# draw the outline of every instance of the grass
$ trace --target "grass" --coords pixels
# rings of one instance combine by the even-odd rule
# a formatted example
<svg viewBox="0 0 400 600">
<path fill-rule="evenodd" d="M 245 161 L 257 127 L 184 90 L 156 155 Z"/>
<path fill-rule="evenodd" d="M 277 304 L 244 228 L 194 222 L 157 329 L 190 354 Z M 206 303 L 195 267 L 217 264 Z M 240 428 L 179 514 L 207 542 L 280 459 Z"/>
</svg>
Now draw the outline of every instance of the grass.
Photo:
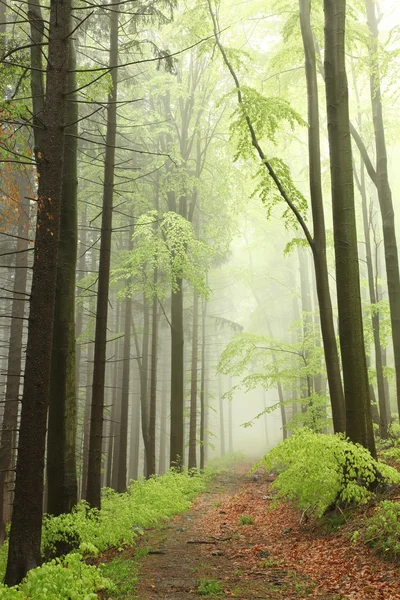
<svg viewBox="0 0 400 600">
<path fill-rule="evenodd" d="M 102 567 L 102 574 L 113 582 L 114 588 L 107 594 L 108 598 L 112 598 L 114 600 L 125 600 L 132 599 L 138 582 L 137 567 L 137 562 L 134 560 L 127 560 L 127 558 L 123 556 L 118 556 L 108 563 L 104 563 Z"/>
<path fill-rule="evenodd" d="M 222 584 L 215 579 L 201 579 L 198 584 L 197 593 L 202 596 L 211 597 L 211 598 L 223 595 L 223 588 Z"/>
<path fill-rule="evenodd" d="M 254 518 L 248 515 L 242 514 L 239 519 L 240 525 L 253 525 L 254 523 Z"/>
</svg>

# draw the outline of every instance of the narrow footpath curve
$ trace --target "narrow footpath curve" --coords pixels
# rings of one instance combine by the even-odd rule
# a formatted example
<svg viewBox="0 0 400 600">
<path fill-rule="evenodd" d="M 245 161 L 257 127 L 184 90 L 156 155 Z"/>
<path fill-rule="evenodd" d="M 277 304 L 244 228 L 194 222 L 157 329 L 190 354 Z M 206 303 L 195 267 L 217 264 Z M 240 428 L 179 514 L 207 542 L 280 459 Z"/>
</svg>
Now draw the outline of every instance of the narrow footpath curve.
<svg viewBox="0 0 400 600">
<path fill-rule="evenodd" d="M 223 598 L 277 600 L 316 597 L 326 600 L 341 600 L 345 597 L 318 588 L 317 582 L 284 561 L 274 553 L 274 543 L 270 536 L 271 512 L 268 507 L 270 501 L 267 476 L 263 474 L 256 483 L 247 474 L 250 465 L 241 465 L 218 476 L 208 492 L 202 494 L 195 500 L 191 510 L 174 518 L 165 529 L 147 532 L 139 544 L 143 547 L 149 547 L 150 553 L 140 561 L 137 600 L 185 600 Z M 298 522 L 298 515 L 294 511 L 291 517 L 277 513 L 284 520 L 275 523 L 273 538 L 278 530 L 281 539 L 291 534 L 294 525 L 292 516 Z M 260 505 L 267 513 L 265 521 L 260 512 Z M 254 520 L 253 524 L 246 524 L 246 517 Z"/>
<path fill-rule="evenodd" d="M 375 553 L 360 542 L 355 545 L 350 542 L 351 532 L 345 527 L 328 534 L 320 527 L 314 527 L 308 523 L 301 523 L 301 515 L 285 502 L 271 508 L 272 495 L 269 476 L 262 474 L 256 482 L 247 474 L 250 466 L 242 464 L 216 477 L 209 490 L 198 497 L 189 511 L 172 519 L 164 529 L 147 531 L 139 544 L 150 553 L 139 561 L 139 581 L 136 600 L 182 600 L 230 598 L 241 600 L 287 600 L 313 598 L 328 600 L 400 600 L 400 566 L 381 560 Z"/>
</svg>

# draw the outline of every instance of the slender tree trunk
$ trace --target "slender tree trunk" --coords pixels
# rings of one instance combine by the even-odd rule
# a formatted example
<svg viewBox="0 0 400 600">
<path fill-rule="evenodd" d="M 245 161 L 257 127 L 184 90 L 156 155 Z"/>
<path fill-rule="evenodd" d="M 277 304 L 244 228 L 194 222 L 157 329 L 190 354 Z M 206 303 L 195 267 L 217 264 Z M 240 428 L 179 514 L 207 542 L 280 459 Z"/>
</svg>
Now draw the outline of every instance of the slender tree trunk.
<svg viewBox="0 0 400 600">
<path fill-rule="evenodd" d="M 391 319 L 396 380 L 398 414 L 400 419 L 400 280 L 398 254 L 395 225 L 395 218 L 391 191 L 388 173 L 387 158 L 380 79 L 379 40 L 378 22 L 376 14 L 376 3 L 372 0 L 365 0 L 369 30 L 370 32 L 369 53 L 371 65 L 370 85 L 373 123 L 374 127 L 376 155 L 376 184 L 382 219 L 383 235 L 385 254 L 387 281 Z"/>
<path fill-rule="evenodd" d="M 57 279 L 51 366 L 51 377 L 47 445 L 47 483 L 48 489 L 47 510 L 50 514 L 57 515 L 70 512 L 77 500 L 76 443 L 77 409 L 75 358 L 75 287 L 77 252 L 77 163 L 78 105 L 76 101 L 76 57 L 74 40 L 69 39 L 69 50 L 68 98 L 66 116 L 67 126 L 64 144 L 64 172 L 62 186 L 61 225 L 58 252 Z"/>
<path fill-rule="evenodd" d="M 170 413 L 171 421 L 170 446 L 170 466 L 180 470 L 181 468 L 184 450 L 184 344 L 183 321 L 183 283 L 181 279 L 176 281 L 177 287 L 171 295 L 171 401 Z"/>
<path fill-rule="evenodd" d="M 87 364 L 86 374 L 85 397 L 82 446 L 82 475 L 81 490 L 82 498 L 86 499 L 87 495 L 87 481 L 88 477 L 89 455 L 90 427 L 91 400 L 92 388 L 91 384 L 93 380 L 94 348 L 94 342 L 90 341 L 88 345 L 87 356 L 86 360 Z M 97 263 L 94 249 L 91 252 L 91 270 L 93 273 L 96 269 Z"/>
<path fill-rule="evenodd" d="M 63 126 L 65 122 L 68 57 L 71 5 L 70 0 L 64 0 L 63 4 L 55 1 L 50 8 L 48 59 L 48 68 L 46 86 L 46 102 L 41 118 L 45 127 L 41 141 L 42 145 L 36 147 L 38 182 L 37 221 L 25 373 L 20 426 L 13 518 L 11 526 L 9 550 L 5 581 L 8 586 L 18 584 L 25 576 L 28 570 L 41 564 L 41 540 L 45 443 L 50 384 L 50 367 L 57 272 L 57 257 L 61 210 L 64 134 Z"/>
<path fill-rule="evenodd" d="M 269 442 L 268 425 L 268 421 L 267 414 L 268 413 L 264 412 L 264 422 L 265 440 L 266 448 L 268 451 L 269 447 Z M 268 409 L 267 408 L 267 402 L 265 389 L 263 389 L 263 402 L 264 410 Z"/>
<path fill-rule="evenodd" d="M 202 307 L 201 336 L 201 363 L 200 386 L 200 470 L 203 471 L 206 463 L 206 445 L 207 441 L 206 434 L 206 430 L 208 426 L 207 419 L 207 410 L 205 400 L 206 388 L 205 390 L 206 367 L 206 327 L 207 305 L 206 300 L 203 300 Z"/>
<path fill-rule="evenodd" d="M 150 465 L 151 458 L 150 460 L 151 447 L 149 433 L 149 397 L 148 382 L 149 360 L 149 332 L 150 328 L 149 319 L 149 307 L 144 297 L 143 300 L 143 330 L 141 359 L 139 363 L 140 367 L 140 397 L 142 434 L 144 446 L 144 473 L 147 478 L 148 474 L 148 469 Z"/>
<path fill-rule="evenodd" d="M 165 383 L 163 383 L 163 388 L 161 398 L 161 405 L 160 428 L 160 436 L 159 459 L 159 464 L 158 473 L 161 475 L 166 472 L 166 452 L 167 414 L 167 399 L 166 394 Z"/>
<path fill-rule="evenodd" d="M 326 234 L 323 201 L 321 170 L 320 132 L 319 106 L 315 48 L 310 18 L 311 6 L 310 0 L 299 0 L 301 29 L 305 56 L 305 65 L 307 85 L 308 113 L 309 126 L 308 133 L 309 157 L 309 175 L 314 237 L 312 246 L 321 328 L 332 410 L 332 414 L 335 432 L 344 432 L 346 423 L 344 394 L 341 377 L 339 356 L 334 326 L 332 305 L 329 286 L 329 278 L 326 255 Z"/>
<path fill-rule="evenodd" d="M 128 432 L 129 392 L 130 394 L 130 367 L 131 369 L 130 352 L 131 322 L 132 318 L 132 298 L 130 295 L 125 298 L 125 313 L 124 330 L 123 353 L 122 388 L 121 405 L 120 443 L 119 454 L 118 479 L 117 487 L 117 491 L 122 493 L 126 491 L 127 483 L 127 454 Z M 134 427 L 133 419 L 130 426 Z"/>
<path fill-rule="evenodd" d="M 361 161 L 360 180 L 360 190 L 362 202 L 362 209 L 364 234 L 366 249 L 366 257 L 368 281 L 369 293 L 369 297 L 372 307 L 372 325 L 374 340 L 375 360 L 375 364 L 377 380 L 379 411 L 379 415 L 380 437 L 387 438 L 390 419 L 390 411 L 388 414 L 388 404 L 385 391 L 382 355 L 382 350 L 380 338 L 380 318 L 379 311 L 374 308 L 377 302 L 375 291 L 374 275 L 372 258 L 368 212 L 365 182 L 364 165 Z"/>
<path fill-rule="evenodd" d="M 113 450 L 112 463 L 111 486 L 114 490 L 118 491 L 118 490 L 120 455 L 121 435 L 121 390 L 121 384 L 123 364 L 123 342 L 121 339 L 117 339 L 115 356 L 116 360 L 115 366 L 113 386 L 113 409 L 115 405 L 114 417 L 111 423 L 112 429 L 112 446 Z M 119 308 L 117 317 L 116 332 L 120 333 L 121 323 L 125 321 L 125 316 L 123 313 L 121 303 L 118 302 Z"/>
<path fill-rule="evenodd" d="M 150 377 L 150 399 L 149 422 L 149 441 L 150 449 L 147 475 L 148 477 L 156 473 L 156 424 L 157 402 L 157 372 L 158 350 L 158 302 L 156 297 L 154 297 L 152 305 L 152 333 L 151 354 Z M 157 272 L 154 273 L 154 287 L 157 283 Z"/>
<path fill-rule="evenodd" d="M 229 452 L 232 453 L 233 451 L 233 399 L 232 397 L 229 401 L 228 410 L 228 442 Z M 232 383 L 231 378 L 230 377 L 229 383 L 230 389 L 232 385 Z"/>
<path fill-rule="evenodd" d="M 198 326 L 199 308 L 198 295 L 194 291 L 193 302 L 192 340 L 191 380 L 190 405 L 189 445 L 188 466 L 189 469 L 193 469 L 197 468 L 197 400 L 198 378 Z"/>
<path fill-rule="evenodd" d="M 344 387 L 346 408 L 346 433 L 353 442 L 357 442 L 369 449 L 372 455 L 376 456 L 373 434 L 362 319 L 357 243 L 349 114 L 347 77 L 345 66 L 345 20 L 346 4 L 345 0 L 324 0 L 325 20 L 325 79 L 331 171 L 332 202 L 336 266 L 336 275 L 339 321 L 339 331 L 343 368 Z"/>
<path fill-rule="evenodd" d="M 11 512 L 14 480 L 15 451 L 17 436 L 19 397 L 22 367 L 23 319 L 25 312 L 25 306 L 28 299 L 27 288 L 27 279 L 29 232 L 29 220 L 30 202 L 25 197 L 29 192 L 31 186 L 29 173 L 23 173 L 20 184 L 20 199 L 16 264 L 14 283 L 14 290 L 11 314 L 11 325 L 8 352 L 5 398 L 0 451 L 0 544 L 2 544 L 6 536 L 5 525 Z"/>
<path fill-rule="evenodd" d="M 91 417 L 88 476 L 87 485 L 87 501 L 92 507 L 100 508 L 101 500 L 101 466 L 103 423 L 106 356 L 108 303 L 110 268 L 112 228 L 115 153 L 117 122 L 117 96 L 118 34 L 119 4 L 117 3 L 110 14 L 110 57 L 109 61 L 112 83 L 107 110 L 107 122 L 102 219 L 100 245 L 100 255 L 95 338 Z"/>
<path fill-rule="evenodd" d="M 139 458 L 140 434 L 141 413 L 140 392 L 138 395 L 134 394 L 132 399 L 131 410 L 131 421 L 130 444 L 129 476 L 129 479 L 138 480 Z M 140 380 L 140 373 L 139 378 Z"/>
<path fill-rule="evenodd" d="M 224 413 L 222 385 L 221 374 L 218 377 L 218 389 L 219 411 L 219 418 L 220 440 L 220 448 L 221 456 L 223 457 L 226 451 L 225 448 L 225 432 Z"/>
</svg>

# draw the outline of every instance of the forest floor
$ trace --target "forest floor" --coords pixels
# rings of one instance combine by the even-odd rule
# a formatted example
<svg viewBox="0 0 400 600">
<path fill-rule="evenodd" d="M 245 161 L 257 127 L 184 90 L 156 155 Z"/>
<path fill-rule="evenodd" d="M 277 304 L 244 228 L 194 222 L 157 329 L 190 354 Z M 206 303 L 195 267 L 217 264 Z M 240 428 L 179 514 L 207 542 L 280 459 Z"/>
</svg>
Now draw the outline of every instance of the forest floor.
<svg viewBox="0 0 400 600">
<path fill-rule="evenodd" d="M 400 566 L 380 559 L 375 552 L 359 542 L 351 543 L 351 534 L 357 526 L 357 520 L 329 532 L 329 522 L 323 526 L 301 519 L 301 514 L 284 502 L 271 508 L 273 493 L 270 489 L 271 478 L 263 473 L 255 483 L 248 474 L 249 465 L 242 464 L 217 476 L 207 490 L 194 500 L 191 510 L 174 518 L 161 528 L 145 531 L 135 549 L 123 559 L 135 564 L 133 589 L 127 593 L 127 579 L 123 595 L 106 593 L 103 598 L 150 600 L 184 600 L 230 598 L 240 600 L 274 600 L 312 598 L 331 600 L 400 600 Z"/>
</svg>

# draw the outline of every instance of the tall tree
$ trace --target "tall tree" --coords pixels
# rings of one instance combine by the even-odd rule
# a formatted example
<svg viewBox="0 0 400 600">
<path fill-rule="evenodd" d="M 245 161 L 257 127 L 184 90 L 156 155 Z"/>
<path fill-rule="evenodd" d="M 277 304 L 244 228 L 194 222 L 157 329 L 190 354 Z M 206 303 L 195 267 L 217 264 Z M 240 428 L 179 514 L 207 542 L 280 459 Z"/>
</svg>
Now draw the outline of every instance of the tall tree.
<svg viewBox="0 0 400 600">
<path fill-rule="evenodd" d="M 199 307 L 198 296 L 195 290 L 193 298 L 192 340 L 191 369 L 190 411 L 189 440 L 188 468 L 193 469 L 197 468 L 197 399 L 198 377 L 198 328 Z"/>
<path fill-rule="evenodd" d="M 21 381 L 22 361 L 23 327 L 26 301 L 28 300 L 27 287 L 29 231 L 29 222 L 30 202 L 26 197 L 31 185 L 30 172 L 22 171 L 20 178 L 20 192 L 17 251 L 16 258 L 16 267 L 14 281 L 11 322 L 7 368 L 5 399 L 0 450 L 0 544 L 4 541 L 6 533 L 5 525 L 11 512 L 14 476 L 15 451 L 17 436 L 19 400 L 19 393 Z"/>
<path fill-rule="evenodd" d="M 102 450 L 105 376 L 107 336 L 108 297 L 109 291 L 113 204 L 116 136 L 117 132 L 117 94 L 119 42 L 118 38 L 119 20 L 119 2 L 117 2 L 109 12 L 110 24 L 110 48 L 109 63 L 112 83 L 107 106 L 107 120 L 102 217 L 101 229 L 99 273 L 97 299 L 92 399 L 90 426 L 89 458 L 86 499 L 92 507 L 100 508 L 101 500 L 101 464 Z"/>
<path fill-rule="evenodd" d="M 370 89 L 375 142 L 376 160 L 376 184 L 382 220 L 383 234 L 387 280 L 390 309 L 396 380 L 398 413 L 400 419 L 400 278 L 398 254 L 395 225 L 395 217 L 391 190 L 388 172 L 388 163 L 383 113 L 380 68 L 380 51 L 378 21 L 376 13 L 377 3 L 372 0 L 365 0 L 368 25 L 370 33 L 370 41 L 368 46 L 370 63 Z"/>
<path fill-rule="evenodd" d="M 61 224 L 58 254 L 56 298 L 52 350 L 50 400 L 48 423 L 47 452 L 47 475 L 48 497 L 47 512 L 56 515 L 70 512 L 77 500 L 76 443 L 77 411 L 75 350 L 75 286 L 78 236 L 77 199 L 78 105 L 76 101 L 76 54 L 74 41 L 70 38 L 69 43 L 69 53 L 68 94 L 64 147 L 64 167 L 62 187 Z"/>
<path fill-rule="evenodd" d="M 340 370 L 340 365 L 333 319 L 333 315 L 329 284 L 329 279 L 326 254 L 326 234 L 321 172 L 320 129 L 319 104 L 315 45 L 311 25 L 311 0 L 299 0 L 301 29 L 305 58 L 305 68 L 307 87 L 308 119 L 309 184 L 313 223 L 313 243 L 311 247 L 313 254 L 320 320 L 329 388 L 332 402 L 332 413 L 335 432 L 341 432 L 345 431 L 345 405 Z"/>
<path fill-rule="evenodd" d="M 324 0 L 325 26 L 325 81 L 330 157 L 333 220 L 336 266 L 336 277 L 340 344 L 342 357 L 345 400 L 346 406 L 346 433 L 353 442 L 357 442 L 369 449 L 372 455 L 376 456 L 375 444 L 373 435 L 367 370 L 365 353 L 360 290 L 352 158 L 350 131 L 347 77 L 345 63 L 345 42 L 346 0 Z"/>
<path fill-rule="evenodd" d="M 57 258 L 60 222 L 64 152 L 64 126 L 65 122 L 71 6 L 70 0 L 51 3 L 48 39 L 48 54 L 46 88 L 46 101 L 39 119 L 44 127 L 40 143 L 35 149 L 38 175 L 37 221 L 25 373 L 17 461 L 14 506 L 10 535 L 9 551 L 5 579 L 7 585 L 17 585 L 25 576 L 28 570 L 41 564 L 41 542 L 44 464 L 46 430 L 50 385 L 50 370 L 57 270 Z"/>
</svg>

